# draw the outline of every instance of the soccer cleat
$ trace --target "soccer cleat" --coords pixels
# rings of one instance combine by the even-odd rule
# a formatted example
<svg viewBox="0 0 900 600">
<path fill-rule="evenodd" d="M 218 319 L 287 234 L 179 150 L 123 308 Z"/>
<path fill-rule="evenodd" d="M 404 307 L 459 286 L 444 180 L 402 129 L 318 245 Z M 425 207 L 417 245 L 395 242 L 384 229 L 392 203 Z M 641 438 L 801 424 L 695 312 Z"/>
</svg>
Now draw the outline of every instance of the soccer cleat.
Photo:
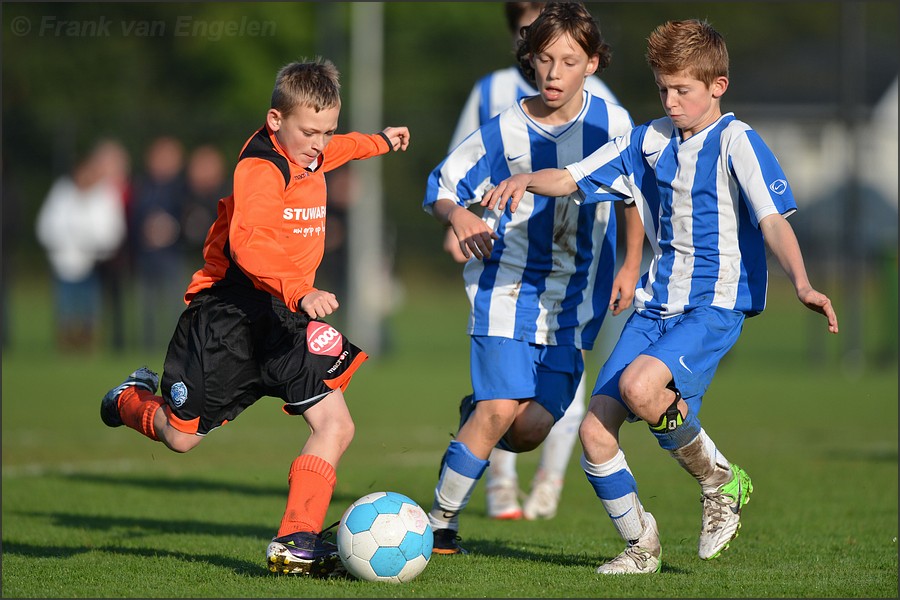
<svg viewBox="0 0 900 600">
<path fill-rule="evenodd" d="M 129 387 L 139 387 L 152 393 L 156 393 L 159 383 L 159 375 L 146 367 L 141 367 L 130 374 L 123 383 L 112 389 L 104 396 L 101 402 L 100 415 L 103 422 L 110 427 L 118 427 L 124 425 L 120 416 L 118 406 L 118 400 L 120 393 Z"/>
<path fill-rule="evenodd" d="M 651 513 L 644 512 L 644 529 L 640 538 L 635 543 L 630 543 L 623 552 L 613 559 L 597 568 L 596 572 L 603 575 L 620 574 L 646 574 L 659 572 L 661 567 L 661 545 L 659 539 L 658 528 L 655 519 Z"/>
<path fill-rule="evenodd" d="M 742 508 L 748 501 L 753 488 L 751 480 L 747 473 L 737 465 L 732 464 L 731 469 L 733 476 L 731 480 L 714 491 L 701 496 L 702 508 L 702 523 L 698 549 L 700 559 L 709 560 L 715 558 L 728 548 L 731 540 L 737 537 L 740 529 L 740 517 Z"/>
<path fill-rule="evenodd" d="M 562 486 L 562 481 L 554 481 L 544 478 L 534 480 L 531 492 L 525 502 L 523 508 L 524 518 L 528 520 L 546 519 L 550 519 L 554 518 L 557 512 Z"/>
<path fill-rule="evenodd" d="M 330 527 L 321 533 L 305 532 L 297 532 L 279 537 L 273 538 L 267 549 L 267 558 L 268 570 L 274 573 L 299 575 L 317 578 L 328 578 L 346 575 L 346 571 L 340 558 L 336 544 L 325 540 L 331 534 Z"/>
<path fill-rule="evenodd" d="M 519 490 L 517 484 L 514 480 L 491 481 L 486 489 L 487 511 L 489 518 L 500 520 L 520 520 L 523 516 L 523 511 L 518 500 Z"/>
<path fill-rule="evenodd" d="M 468 551 L 459 545 L 460 538 L 457 531 L 448 528 L 436 529 L 433 532 L 433 544 L 432 553 L 437 554 L 449 555 L 456 554 L 468 554 Z"/>
</svg>

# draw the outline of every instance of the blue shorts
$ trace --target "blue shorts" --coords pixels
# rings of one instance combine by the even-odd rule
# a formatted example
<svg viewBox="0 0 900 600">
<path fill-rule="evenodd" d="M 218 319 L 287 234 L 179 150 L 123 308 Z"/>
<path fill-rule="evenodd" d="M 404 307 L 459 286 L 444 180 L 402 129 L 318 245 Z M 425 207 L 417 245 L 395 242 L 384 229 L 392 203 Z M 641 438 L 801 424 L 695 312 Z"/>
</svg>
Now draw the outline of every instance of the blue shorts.
<svg viewBox="0 0 900 600">
<path fill-rule="evenodd" d="M 584 369 L 582 352 L 574 346 L 551 346 L 492 336 L 471 336 L 470 365 L 472 383 L 475 401 L 497 399 L 533 399 L 543 407 L 558 421 L 571 403 Z"/>
<path fill-rule="evenodd" d="M 703 396 L 710 383 L 720 361 L 733 346 L 740 335 L 745 317 L 741 312 L 708 306 L 693 309 L 683 314 L 667 319 L 656 319 L 643 316 L 636 312 L 629 318 L 615 347 L 600 371 L 592 395 L 606 395 L 614 398 L 624 405 L 619 389 L 619 379 L 625 368 L 640 354 L 656 357 L 668 367 L 676 387 L 688 405 L 690 411 L 696 415 L 699 411 Z M 629 412 L 629 420 L 634 420 L 634 415 Z"/>
</svg>

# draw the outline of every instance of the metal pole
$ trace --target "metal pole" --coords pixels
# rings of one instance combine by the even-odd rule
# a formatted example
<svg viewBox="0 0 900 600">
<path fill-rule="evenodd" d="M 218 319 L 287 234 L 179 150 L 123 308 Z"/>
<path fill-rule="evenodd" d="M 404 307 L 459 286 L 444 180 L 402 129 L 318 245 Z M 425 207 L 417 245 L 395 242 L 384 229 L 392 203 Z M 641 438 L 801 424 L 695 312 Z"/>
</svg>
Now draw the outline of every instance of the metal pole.
<svg viewBox="0 0 900 600">
<path fill-rule="evenodd" d="M 382 226 L 382 210 L 383 198 L 380 161 L 376 159 L 356 162 L 354 168 L 360 194 L 349 210 L 349 231 L 348 334 L 353 341 L 371 355 L 376 355 L 382 351 L 382 320 L 385 309 L 387 275 L 383 257 Z M 382 129 L 383 63 L 383 2 L 354 2 L 352 6 L 351 63 L 352 87 L 350 91 L 351 130 L 372 134 Z"/>
<path fill-rule="evenodd" d="M 844 120 L 847 139 L 847 159 L 846 200 L 843 205 L 843 235 L 841 253 L 844 258 L 842 262 L 844 298 L 843 307 L 847 314 L 841 315 L 843 344 L 842 363 L 845 368 L 856 373 L 864 367 L 865 361 L 863 346 L 863 314 L 865 299 L 863 242 L 865 234 L 862 229 L 864 206 L 860 181 L 860 136 L 862 121 L 863 95 L 865 83 L 865 55 L 864 51 L 865 35 L 864 3 L 854 2 L 841 2 L 842 42 L 841 113 Z"/>
</svg>

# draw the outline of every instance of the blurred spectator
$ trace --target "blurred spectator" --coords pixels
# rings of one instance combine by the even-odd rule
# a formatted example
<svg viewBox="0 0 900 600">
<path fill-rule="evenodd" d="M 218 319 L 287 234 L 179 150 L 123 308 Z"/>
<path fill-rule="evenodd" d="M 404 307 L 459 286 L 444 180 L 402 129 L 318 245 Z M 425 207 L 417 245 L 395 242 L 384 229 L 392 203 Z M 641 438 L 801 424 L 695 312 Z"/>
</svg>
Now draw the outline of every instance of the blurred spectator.
<svg viewBox="0 0 900 600">
<path fill-rule="evenodd" d="M 230 184 L 226 177 L 226 166 L 224 157 L 216 147 L 207 144 L 197 147 L 191 154 L 187 164 L 185 196 L 182 212 L 182 229 L 186 255 L 191 260 L 201 259 L 201 253 L 209 228 L 216 219 L 218 200 L 231 194 Z"/>
<path fill-rule="evenodd" d="M 93 349 L 101 306 L 101 285 L 97 267 L 98 262 L 111 256 L 122 242 L 126 232 L 126 222 L 120 196 L 115 183 L 109 179 L 108 143 L 101 143 L 87 158 L 77 163 L 71 174 L 62 176 L 54 183 L 38 213 L 36 228 L 37 238 L 47 251 L 54 278 L 55 322 L 58 347 L 64 351 L 84 351 Z"/>
<path fill-rule="evenodd" d="M 169 337 L 184 306 L 182 299 L 188 282 L 188 275 L 184 258 L 181 229 L 184 194 L 184 148 L 180 141 L 170 136 L 160 136 L 151 143 L 144 156 L 144 172 L 135 180 L 130 217 L 130 238 L 137 282 L 137 302 L 141 325 L 140 340 L 143 347 L 152 349 Z"/>
<path fill-rule="evenodd" d="M 124 290 L 128 275 L 129 260 L 127 244 L 120 244 L 112 255 L 97 264 L 106 307 L 104 313 L 109 323 L 111 347 L 115 350 L 123 350 L 125 346 L 125 305 Z M 96 155 L 99 169 L 103 172 L 103 176 L 111 183 L 127 221 L 131 191 L 131 159 L 123 145 L 116 140 L 107 140 L 98 145 Z"/>
</svg>

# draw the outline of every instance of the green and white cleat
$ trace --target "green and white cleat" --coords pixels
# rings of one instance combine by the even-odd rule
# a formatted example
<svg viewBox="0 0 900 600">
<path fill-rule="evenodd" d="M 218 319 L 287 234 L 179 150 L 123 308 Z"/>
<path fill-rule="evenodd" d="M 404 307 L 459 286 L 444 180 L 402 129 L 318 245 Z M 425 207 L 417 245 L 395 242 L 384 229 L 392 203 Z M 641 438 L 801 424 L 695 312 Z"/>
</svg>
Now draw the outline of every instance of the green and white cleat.
<svg viewBox="0 0 900 600">
<path fill-rule="evenodd" d="M 597 568 L 596 573 L 604 575 L 631 574 L 647 574 L 659 572 L 661 568 L 661 547 L 657 524 L 651 512 L 644 512 L 644 528 L 640 538 L 635 542 L 628 545 L 625 550 L 613 559 Z"/>
<path fill-rule="evenodd" d="M 733 476 L 729 482 L 722 485 L 713 492 L 703 494 L 701 498 L 702 506 L 702 523 L 699 541 L 699 555 L 701 559 L 710 560 L 717 557 L 728 548 L 731 541 L 737 537 L 741 526 L 740 519 L 742 508 L 748 501 L 753 488 L 749 475 L 737 465 L 732 464 L 731 469 Z"/>
</svg>

